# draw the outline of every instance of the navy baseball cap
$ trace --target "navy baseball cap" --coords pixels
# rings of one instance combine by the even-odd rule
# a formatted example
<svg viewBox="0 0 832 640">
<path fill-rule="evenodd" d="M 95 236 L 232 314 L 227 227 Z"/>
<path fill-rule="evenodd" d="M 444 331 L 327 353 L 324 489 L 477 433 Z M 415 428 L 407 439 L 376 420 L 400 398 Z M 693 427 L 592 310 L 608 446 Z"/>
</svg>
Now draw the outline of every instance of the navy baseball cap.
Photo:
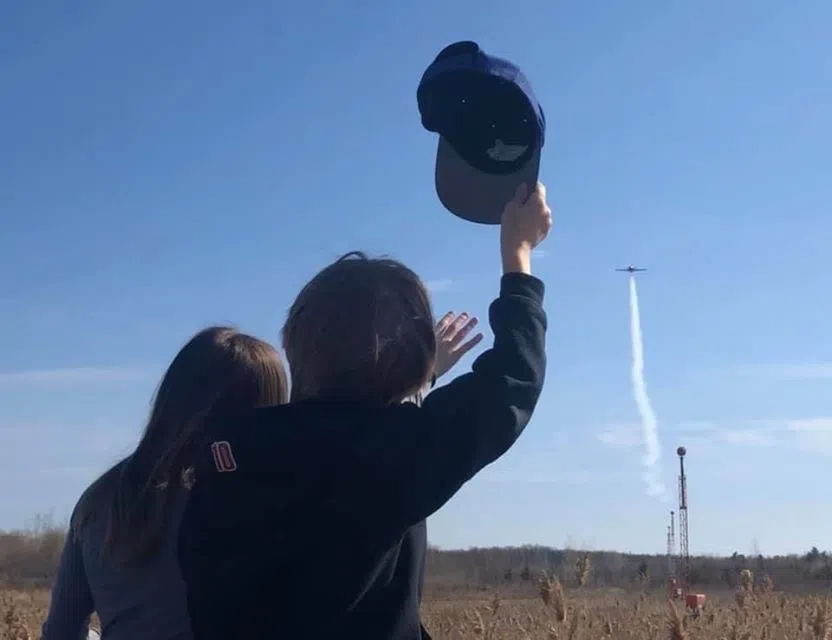
<svg viewBox="0 0 832 640">
<path fill-rule="evenodd" d="M 422 76 L 417 92 L 417 98 L 422 124 L 427 130 L 439 134 L 435 173 L 435 186 L 440 201 L 454 215 L 469 221 L 485 224 L 499 224 L 505 204 L 513 197 L 521 183 L 527 183 L 530 194 L 538 179 L 540 155 L 545 135 L 545 116 L 526 77 L 514 63 L 488 55 L 473 41 L 460 41 L 443 49 Z"/>
</svg>

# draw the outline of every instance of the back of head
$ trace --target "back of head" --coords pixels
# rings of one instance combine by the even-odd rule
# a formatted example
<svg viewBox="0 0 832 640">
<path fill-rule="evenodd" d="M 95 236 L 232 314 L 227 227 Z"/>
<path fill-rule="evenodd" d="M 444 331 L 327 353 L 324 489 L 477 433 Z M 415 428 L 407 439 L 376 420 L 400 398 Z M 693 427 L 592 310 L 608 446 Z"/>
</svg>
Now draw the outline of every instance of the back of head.
<svg viewBox="0 0 832 640">
<path fill-rule="evenodd" d="M 416 274 L 398 261 L 387 258 L 369 258 L 361 252 L 350 252 L 320 271 L 302 290 L 291 307 L 283 331 L 283 344 L 292 374 L 292 399 L 321 398 L 349 399 L 379 405 L 395 403 L 418 394 L 430 379 L 434 366 L 436 347 L 433 315 L 427 290 Z"/>
<path fill-rule="evenodd" d="M 91 518 L 100 518 L 107 525 L 105 552 L 112 552 L 122 564 L 141 564 L 157 551 L 169 524 L 173 501 L 170 495 L 180 487 L 189 470 L 192 451 L 199 439 L 200 427 L 210 418 L 219 414 L 284 403 L 288 400 L 287 379 L 277 351 L 267 343 L 228 327 L 210 327 L 196 334 L 178 353 L 164 375 L 156 393 L 144 433 L 134 452 L 99 478 L 79 503 L 73 522 L 75 533 Z"/>
<path fill-rule="evenodd" d="M 285 372 L 277 352 L 270 344 L 229 327 L 209 327 L 196 334 L 176 355 L 158 387 L 144 436 L 134 458 L 145 458 L 139 461 L 142 467 L 158 467 L 155 480 L 159 482 L 167 481 L 168 466 L 183 468 L 179 456 L 187 453 L 186 442 L 191 440 L 192 431 L 211 415 L 248 409 L 258 406 L 281 404 L 288 400 L 288 386 Z"/>
</svg>

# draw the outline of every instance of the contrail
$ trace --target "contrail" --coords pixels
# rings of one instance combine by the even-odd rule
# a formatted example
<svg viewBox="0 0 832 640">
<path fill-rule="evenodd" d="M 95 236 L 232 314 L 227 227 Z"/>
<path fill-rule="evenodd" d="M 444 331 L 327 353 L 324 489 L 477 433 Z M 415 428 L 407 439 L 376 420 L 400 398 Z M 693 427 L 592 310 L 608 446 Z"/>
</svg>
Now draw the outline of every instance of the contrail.
<svg viewBox="0 0 832 640">
<path fill-rule="evenodd" d="M 632 367 L 631 371 L 634 397 L 640 415 L 645 448 L 645 454 L 642 462 L 644 469 L 643 473 L 647 494 L 654 497 L 667 498 L 666 490 L 660 480 L 660 448 L 656 416 L 647 393 L 644 371 L 643 343 L 637 290 L 635 277 L 630 274 L 629 283 L 629 294 L 632 359 Z"/>
</svg>

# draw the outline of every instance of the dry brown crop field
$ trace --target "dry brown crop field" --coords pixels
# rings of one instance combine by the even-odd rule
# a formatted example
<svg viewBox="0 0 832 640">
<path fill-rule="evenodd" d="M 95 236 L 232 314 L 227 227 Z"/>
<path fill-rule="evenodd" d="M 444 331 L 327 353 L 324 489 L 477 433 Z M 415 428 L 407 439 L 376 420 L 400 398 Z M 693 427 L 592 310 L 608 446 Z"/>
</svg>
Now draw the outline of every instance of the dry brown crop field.
<svg viewBox="0 0 832 640">
<path fill-rule="evenodd" d="M 699 618 L 687 618 L 660 594 L 635 594 L 622 591 L 593 589 L 565 592 L 557 581 L 542 581 L 539 595 L 508 593 L 461 592 L 440 597 L 428 595 L 423 607 L 423 619 L 435 640 L 545 640 L 598 640 L 602 639 L 657 640 L 832 640 L 832 631 L 825 599 L 817 596 L 805 597 L 771 593 L 743 593 L 721 596 L 710 600 Z M 42 590 L 22 591 L 0 590 L 0 640 L 27 640 L 39 637 L 39 629 L 48 608 L 48 592 Z"/>
<path fill-rule="evenodd" d="M 725 595 L 711 601 L 697 619 L 685 616 L 681 606 L 672 604 L 660 594 L 628 594 L 623 592 L 587 590 L 576 594 L 549 593 L 545 598 L 501 599 L 498 593 L 487 599 L 428 601 L 423 608 L 423 618 L 435 639 L 462 640 L 482 638 L 493 640 L 597 640 L 606 638 L 628 640 L 808 640 L 832 640 L 832 629 L 823 598 L 787 596 L 774 593 L 735 597 Z"/>
</svg>

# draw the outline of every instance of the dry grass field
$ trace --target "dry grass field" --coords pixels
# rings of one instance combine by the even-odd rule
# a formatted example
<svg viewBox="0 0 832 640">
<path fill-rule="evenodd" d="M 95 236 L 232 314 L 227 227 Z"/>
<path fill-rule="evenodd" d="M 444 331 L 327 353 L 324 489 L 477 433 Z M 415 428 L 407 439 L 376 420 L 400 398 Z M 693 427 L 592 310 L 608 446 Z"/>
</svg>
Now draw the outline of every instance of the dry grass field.
<svg viewBox="0 0 832 640">
<path fill-rule="evenodd" d="M 815 548 L 802 555 L 748 558 L 736 553 L 727 557 L 694 557 L 691 564 L 696 586 L 709 595 L 706 607 L 699 618 L 688 618 L 680 603 L 670 604 L 659 585 L 666 581 L 666 556 L 580 551 L 537 546 L 456 550 L 428 549 L 426 590 L 422 613 L 425 623 L 435 640 L 489 639 L 494 640 L 558 639 L 591 640 L 614 638 L 637 640 L 832 640 L 832 601 L 822 596 L 832 592 L 832 554 Z M 0 532 L 0 640 L 37 638 L 48 607 L 49 592 L 42 588 L 52 583 L 64 540 L 64 530 L 45 516 L 23 532 Z"/>
<path fill-rule="evenodd" d="M 740 592 L 711 599 L 698 619 L 688 618 L 659 594 L 633 594 L 622 591 L 589 589 L 566 593 L 557 581 L 543 580 L 537 597 L 497 592 L 490 594 L 462 592 L 440 598 L 428 595 L 423 608 L 423 616 L 427 627 L 436 640 L 488 639 L 493 640 L 595 640 L 603 639 L 662 640 L 832 640 L 832 627 L 823 598 L 790 596 L 777 593 L 756 593 Z M 0 640 L 27 640 L 39 637 L 39 629 L 48 607 L 48 593 L 44 591 L 7 591 L 0 592 Z"/>
<path fill-rule="evenodd" d="M 497 593 L 491 599 L 431 601 L 425 603 L 423 614 L 426 625 L 436 639 L 461 640 L 483 638 L 493 640 L 597 640 L 606 638 L 636 640 L 832 640 L 832 623 L 827 616 L 825 600 L 819 598 L 786 596 L 774 593 L 733 597 L 726 595 L 710 602 L 697 619 L 686 617 L 680 604 L 671 605 L 661 594 L 638 595 L 590 590 L 576 594 L 560 595 L 557 587 L 551 592 L 535 599 L 501 599 Z"/>
</svg>

